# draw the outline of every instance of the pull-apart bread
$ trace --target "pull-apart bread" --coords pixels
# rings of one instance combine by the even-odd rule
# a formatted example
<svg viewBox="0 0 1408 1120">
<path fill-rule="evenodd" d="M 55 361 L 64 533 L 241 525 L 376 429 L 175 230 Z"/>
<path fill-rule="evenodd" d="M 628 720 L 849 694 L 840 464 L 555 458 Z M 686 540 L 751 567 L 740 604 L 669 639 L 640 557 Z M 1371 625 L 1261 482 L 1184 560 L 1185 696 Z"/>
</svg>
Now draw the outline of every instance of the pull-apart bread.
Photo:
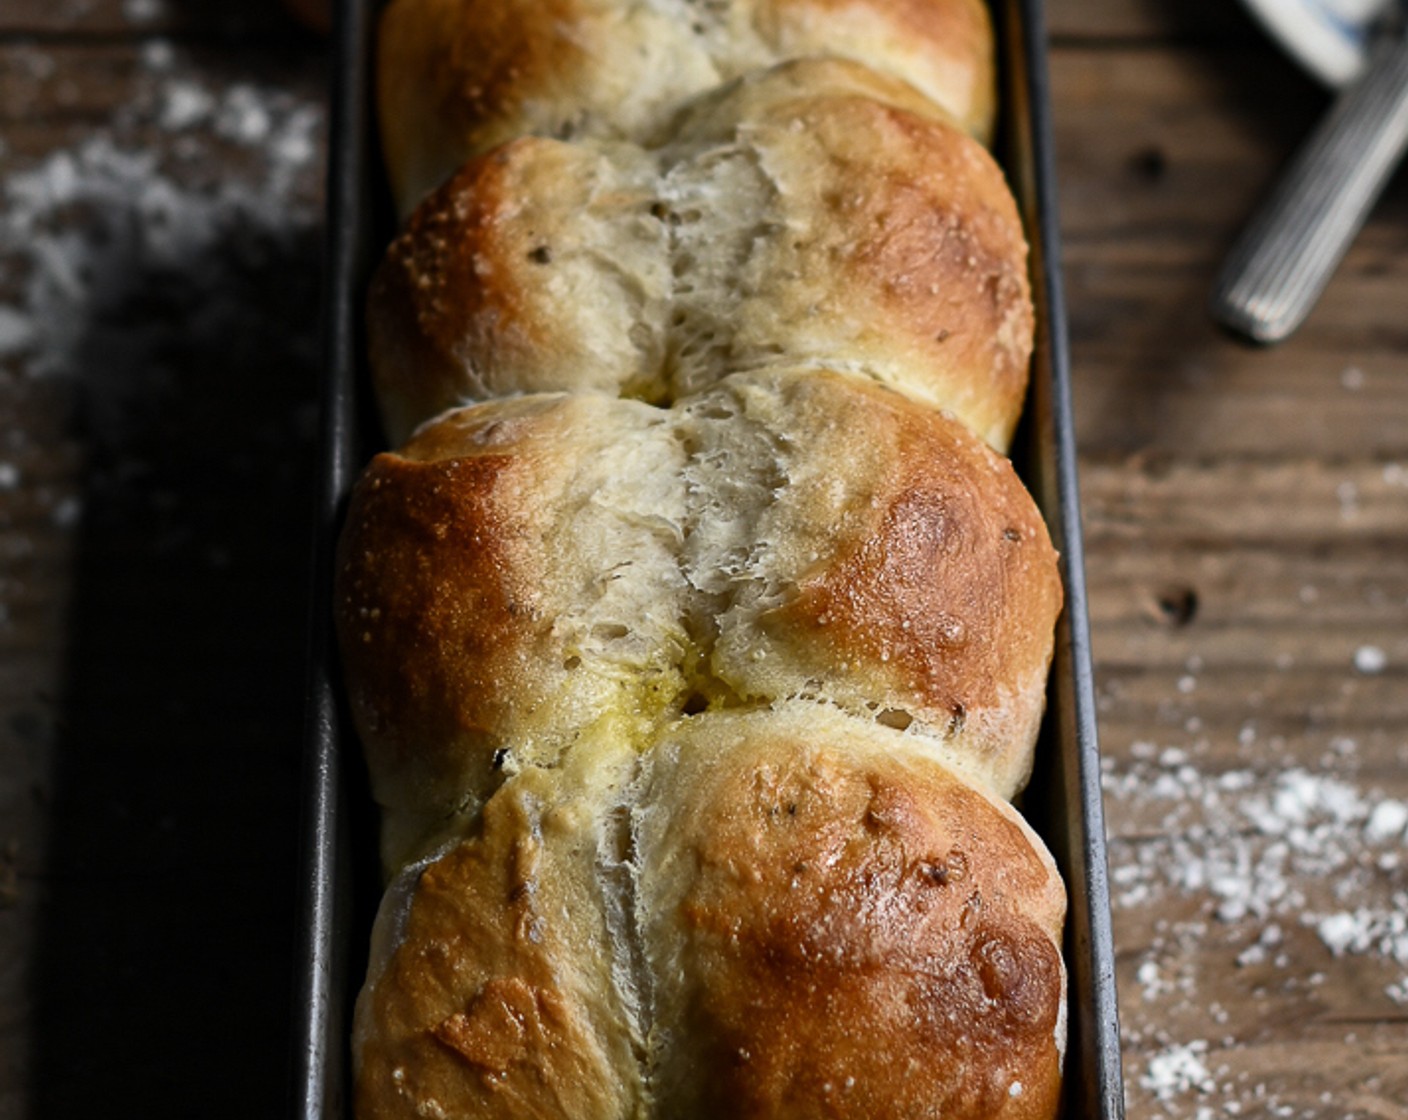
<svg viewBox="0 0 1408 1120">
<path fill-rule="evenodd" d="M 406 859 L 402 813 L 456 826 L 451 814 L 476 813 L 506 772 L 525 765 L 556 766 L 581 736 L 600 724 L 637 743 L 690 708 L 763 706 L 800 696 L 909 731 L 915 746 L 1009 798 L 1025 783 L 1042 706 L 1052 627 L 1062 599 L 1045 526 L 1009 464 L 955 421 L 884 389 L 822 370 L 738 374 L 668 410 L 596 395 L 534 394 L 452 411 L 421 429 L 401 451 L 377 456 L 354 495 L 342 542 L 338 607 L 350 693 L 379 801 L 388 811 L 388 863 Z"/>
<path fill-rule="evenodd" d="M 353 1038 L 356 1116 L 609 1120 L 712 1118 L 1048 1120 L 1057 1113 L 1065 1035 L 1064 890 L 1047 850 L 1010 803 L 1029 779 L 1061 595 L 1056 555 L 1039 513 L 1004 455 L 1025 394 L 1033 324 L 1021 222 L 999 169 L 980 143 L 992 121 L 992 41 L 985 5 L 969 0 L 392 0 L 381 26 L 380 105 L 390 176 L 409 219 L 378 268 L 368 300 L 369 358 L 392 450 L 376 456 L 354 491 L 339 549 L 335 606 L 347 691 L 383 819 L 384 896 Z"/>
</svg>

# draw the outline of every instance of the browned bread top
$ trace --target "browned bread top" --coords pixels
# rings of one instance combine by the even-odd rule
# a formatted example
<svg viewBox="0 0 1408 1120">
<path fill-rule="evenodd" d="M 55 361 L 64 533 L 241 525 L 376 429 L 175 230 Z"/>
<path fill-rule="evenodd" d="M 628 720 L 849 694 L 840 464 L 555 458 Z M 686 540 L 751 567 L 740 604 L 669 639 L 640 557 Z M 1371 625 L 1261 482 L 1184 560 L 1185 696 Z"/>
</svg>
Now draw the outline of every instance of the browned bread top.
<svg viewBox="0 0 1408 1120">
<path fill-rule="evenodd" d="M 540 391 L 605 392 L 663 403 L 694 392 L 732 372 L 774 365 L 819 364 L 883 382 L 958 416 L 998 450 L 1006 449 L 1024 397 L 1033 326 L 1022 225 L 1001 171 L 985 150 L 911 89 L 849 62 L 808 61 L 782 65 L 700 98 L 682 114 L 670 144 L 650 151 L 631 144 L 575 143 L 528 137 L 472 160 L 418 209 L 379 267 L 368 303 L 370 356 L 384 414 L 394 442 L 445 407 L 507 394 Z"/>
<path fill-rule="evenodd" d="M 382 861 L 394 878 L 378 919 L 354 1039 L 356 1115 L 567 1120 L 1047 1120 L 1056 1114 L 1065 1036 L 1064 892 L 1048 852 L 1008 803 L 1028 779 L 1062 595 L 1055 554 L 1039 513 L 1004 457 L 1025 393 L 1034 324 L 1021 219 L 1000 170 L 983 146 L 993 118 L 993 40 L 984 0 L 391 0 L 382 23 L 378 67 L 383 150 L 406 226 L 378 269 L 368 301 L 370 358 L 387 429 L 400 450 L 378 456 L 355 489 L 338 553 L 336 616 L 349 697 L 383 815 Z"/>
<path fill-rule="evenodd" d="M 379 456 L 355 490 L 340 551 L 336 603 L 349 691 L 379 800 L 390 810 L 387 857 L 397 863 L 430 821 L 477 808 L 509 768 L 554 764 L 598 723 L 635 740 L 684 711 L 809 697 L 908 731 L 970 777 L 1009 797 L 1027 780 L 1061 594 L 1054 552 L 1039 514 L 1009 465 L 956 422 L 884 388 L 821 370 L 738 374 L 668 410 L 599 396 L 543 395 L 494 402 L 448 413 L 398 453 Z"/>
<path fill-rule="evenodd" d="M 613 800 L 612 783 L 630 763 L 629 752 L 580 752 L 576 766 L 562 772 L 530 768 L 509 782 L 486 806 L 473 837 L 428 864 L 404 871 L 385 895 L 374 930 L 370 971 L 357 1005 L 353 1057 L 357 1068 L 354 1104 L 359 1120 L 438 1116 L 514 1120 L 629 1117 L 642 1092 L 633 1028 L 614 977 L 618 950 L 609 927 L 603 888 L 616 891 L 598 832 L 604 824 L 592 815 Z"/>
<path fill-rule="evenodd" d="M 993 46 L 990 18 L 981 0 L 404 0 L 393 0 L 382 17 L 379 40 L 378 81 L 382 142 L 399 209 L 404 214 L 470 157 L 518 136 L 646 138 L 664 128 L 682 101 L 740 75 L 792 58 L 822 55 L 850 57 L 908 83 L 945 108 L 978 137 L 986 137 L 993 117 Z"/>
<path fill-rule="evenodd" d="M 480 831 L 393 888 L 379 920 L 374 964 L 358 1010 L 356 1099 L 362 1117 L 416 1115 L 776 1120 L 820 1115 L 859 1120 L 1023 1120 L 1053 1114 L 1064 1038 L 1064 971 L 1058 949 L 1065 897 L 1049 855 L 1013 809 L 915 751 L 905 735 L 812 704 L 747 713 L 707 713 L 664 728 L 644 752 L 605 740 L 592 743 L 561 771 L 530 770 L 508 780 L 488 804 Z"/>
</svg>

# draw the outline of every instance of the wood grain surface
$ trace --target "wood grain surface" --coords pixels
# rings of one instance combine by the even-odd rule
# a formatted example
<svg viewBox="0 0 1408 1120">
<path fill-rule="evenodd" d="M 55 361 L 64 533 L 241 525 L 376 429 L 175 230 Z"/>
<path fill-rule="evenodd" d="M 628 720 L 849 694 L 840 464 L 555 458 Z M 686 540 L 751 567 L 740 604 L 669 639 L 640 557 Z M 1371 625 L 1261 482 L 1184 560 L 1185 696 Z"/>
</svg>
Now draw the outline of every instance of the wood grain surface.
<svg viewBox="0 0 1408 1120">
<path fill-rule="evenodd" d="M 0 7 L 0 853 L 0 1120 L 101 1115 L 276 1116 L 286 1077 L 308 524 L 314 455 L 324 49 L 273 4 L 184 0 L 9 0 Z M 1088 567 L 1106 779 L 1127 1095 L 1131 1117 L 1408 1118 L 1408 177 L 1398 176 L 1305 329 L 1279 349 L 1247 350 L 1210 327 L 1204 303 L 1221 254 L 1328 100 L 1228 0 L 1050 0 L 1053 73 Z"/>
</svg>

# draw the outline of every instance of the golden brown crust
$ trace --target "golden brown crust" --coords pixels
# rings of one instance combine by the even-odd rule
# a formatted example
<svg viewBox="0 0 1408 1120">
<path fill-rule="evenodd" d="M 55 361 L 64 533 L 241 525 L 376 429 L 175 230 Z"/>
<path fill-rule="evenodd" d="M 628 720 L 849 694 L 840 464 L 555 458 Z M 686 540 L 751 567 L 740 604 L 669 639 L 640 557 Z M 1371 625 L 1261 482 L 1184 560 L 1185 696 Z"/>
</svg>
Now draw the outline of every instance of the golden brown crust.
<svg viewBox="0 0 1408 1120">
<path fill-rule="evenodd" d="M 833 152 L 845 152 L 833 173 L 834 180 L 870 184 L 879 168 L 881 177 L 870 195 L 835 200 L 846 226 L 871 231 L 855 245 L 855 271 L 863 281 L 847 287 L 876 295 L 875 328 L 900 323 L 913 351 L 894 363 L 942 371 L 922 398 L 963 417 L 976 432 L 1000 451 L 1008 446 L 1026 391 L 1034 322 L 1026 264 L 1027 249 L 1016 208 L 1000 172 L 986 151 L 939 124 L 881 106 L 852 101 L 845 112 L 815 126 L 831 130 Z"/>
<path fill-rule="evenodd" d="M 593 723 L 649 719 L 681 692 L 676 611 L 650 613 L 651 604 L 670 597 L 679 578 L 674 549 L 680 492 L 677 444 L 659 433 L 662 416 L 644 405 L 593 397 L 530 397 L 496 402 L 450 414 L 426 428 L 399 453 L 379 455 L 355 488 L 338 550 L 334 605 L 349 699 L 371 772 L 373 791 L 382 807 L 408 818 L 386 830 L 385 856 L 394 867 L 418 850 L 435 822 L 457 811 L 474 812 L 505 774 L 528 762 L 552 764 Z"/>
<path fill-rule="evenodd" d="M 1000 170 L 983 148 L 896 83 L 849 63 L 809 61 L 782 66 L 703 99 L 680 117 L 676 140 L 654 155 L 632 145 L 580 146 L 527 138 L 471 162 L 418 210 L 379 268 L 369 303 L 371 359 L 392 438 L 403 439 L 413 425 L 452 405 L 513 392 L 602 391 L 662 402 L 697 391 L 731 372 L 781 363 L 826 365 L 885 382 L 931 405 L 952 411 L 1000 451 L 1008 445 L 1024 395 L 1034 327 L 1021 222 Z"/>
<path fill-rule="evenodd" d="M 678 1120 L 818 1116 L 849 1120 L 1035 1120 L 1053 1113 L 1064 1037 L 1064 973 L 1058 949 L 1065 897 L 1049 855 L 1013 810 L 911 749 L 909 737 L 815 705 L 796 703 L 769 711 L 703 714 L 668 725 L 637 754 L 627 745 L 595 741 L 558 771 L 528 769 L 508 781 L 487 805 L 479 832 L 408 878 L 409 898 L 394 889 L 379 918 L 371 973 L 358 1007 L 355 1047 L 357 1105 L 365 1116 L 626 1117 Z"/>
<path fill-rule="evenodd" d="M 884 474 L 872 498 L 868 517 L 839 542 L 837 559 L 800 581 L 798 598 L 767 617 L 763 625 L 784 638 L 821 680 L 860 676 L 859 689 L 873 701 L 924 715 L 932 726 L 950 714 L 950 733 L 983 758 L 983 768 L 996 789 L 1009 797 L 1024 785 L 1030 765 L 1030 747 L 1042 709 L 1042 689 L 1051 656 L 1051 634 L 1063 600 L 1056 555 L 1041 517 L 1010 465 L 953 422 L 933 422 L 913 408 L 872 391 L 879 415 L 867 418 L 868 434 L 893 441 L 895 469 Z"/>
<path fill-rule="evenodd" d="M 462 795 L 461 759 L 488 755 L 495 740 L 486 732 L 496 718 L 487 708 L 504 705 L 513 674 L 514 651 L 524 645 L 524 620 L 542 617 L 535 588 L 540 573 L 529 549 L 512 547 L 526 538 L 526 526 L 502 497 L 518 464 L 507 455 L 424 463 L 386 454 L 376 458 L 356 491 L 343 540 L 337 608 L 351 701 L 378 776 L 387 771 L 412 773 L 411 795 L 385 797 L 383 801 L 427 804 L 447 814 Z"/>
<path fill-rule="evenodd" d="M 1049 1120 L 1057 1111 L 1065 1024 L 1064 893 L 1049 854 L 1009 804 L 1028 772 L 1061 595 L 1054 552 L 1035 508 L 1003 458 L 1024 394 L 1034 326 L 1020 217 L 996 164 L 981 146 L 993 116 L 993 34 L 984 0 L 392 0 L 382 21 L 378 95 L 384 150 L 401 211 L 429 193 L 378 269 L 368 301 L 370 356 L 388 430 L 403 450 L 378 457 L 355 490 L 339 552 L 335 607 L 349 695 L 384 815 L 384 865 L 423 860 L 396 879 L 379 915 L 354 1037 L 354 1105 L 361 1120 L 448 1116 L 596 1120 L 791 1120 Z"/>
<path fill-rule="evenodd" d="M 755 22 L 774 28 L 767 37 L 781 59 L 816 54 L 826 52 L 858 60 L 879 70 L 899 75 L 953 115 L 968 132 L 985 141 L 990 136 L 995 108 L 993 72 L 993 27 L 985 0 L 873 0 L 863 5 L 850 0 L 774 0 L 758 7 Z"/>
<path fill-rule="evenodd" d="M 662 1058 L 655 1087 L 661 1115 L 760 1118 L 831 1116 L 869 1120 L 1034 1118 L 1054 1115 L 1063 1042 L 1064 971 L 1058 947 L 1065 897 L 1049 857 L 1011 809 L 969 787 L 938 765 L 904 756 L 902 736 L 794 710 L 699 725 L 657 748 L 657 772 L 642 813 L 661 815 L 644 833 L 643 912 L 648 914 L 661 1025 L 689 1041 Z"/>
<path fill-rule="evenodd" d="M 1029 509 L 994 510 L 973 499 L 990 495 L 965 489 L 974 476 L 946 477 L 940 468 L 908 481 L 881 514 L 875 534 L 859 542 L 836 566 L 804 583 L 797 601 L 777 616 L 775 622 L 833 635 L 827 644 L 843 661 L 856 657 L 892 666 L 903 687 L 922 697 L 925 707 L 950 710 L 961 721 L 967 710 L 999 704 L 1013 664 L 1041 664 L 1047 644 L 1027 622 L 1049 623 L 1059 602 L 1059 591 L 1049 576 L 1050 563 L 1036 563 L 1030 553 L 1045 544 Z M 951 446 L 936 449 L 936 457 L 954 454 Z"/>
<path fill-rule="evenodd" d="M 617 1002 L 610 978 L 612 950 L 594 875 L 595 849 L 591 817 L 579 807 L 581 784 L 564 785 L 546 771 L 530 771 L 506 785 L 486 806 L 478 833 L 412 876 L 409 901 L 393 893 L 379 920 L 380 953 L 358 1004 L 355 1047 L 355 1106 L 358 1117 L 465 1116 L 511 1120 L 612 1120 L 631 1114 L 632 1100 L 639 1097 L 639 1075 L 624 1010 Z"/>
<path fill-rule="evenodd" d="M 719 617 L 720 635 L 710 661 L 735 694 L 755 698 L 813 695 L 923 734 L 948 762 L 1007 797 L 1025 785 L 1043 704 L 1053 627 L 1063 601 L 1056 556 L 1040 514 L 1009 464 L 955 421 L 883 388 L 820 371 L 732 378 L 703 400 L 730 400 L 738 418 L 719 421 L 720 439 L 729 427 L 757 425 L 756 442 L 792 448 L 779 458 L 783 480 L 752 530 L 759 541 L 749 573 L 758 583 L 741 591 Z"/>
<path fill-rule="evenodd" d="M 452 406 L 525 392 L 602 390 L 654 401 L 665 395 L 660 335 L 664 304 L 649 294 L 667 285 L 663 226 L 647 214 L 654 198 L 639 165 L 645 154 L 620 148 L 611 158 L 594 150 L 535 138 L 523 138 L 470 161 L 421 205 L 388 249 L 373 278 L 368 297 L 369 356 L 385 424 L 395 443 L 403 442 L 418 424 Z"/>
<path fill-rule="evenodd" d="M 416 210 L 405 230 L 391 243 L 373 279 L 368 298 L 368 340 L 370 365 L 377 380 L 386 428 L 403 441 L 418 423 L 458 401 L 469 402 L 465 386 L 481 384 L 484 359 L 471 352 L 458 361 L 463 321 L 493 323 L 502 341 L 496 349 L 511 352 L 520 338 L 528 347 L 538 340 L 523 329 L 521 306 L 511 286 L 485 282 L 475 263 L 482 246 L 491 241 L 493 228 L 506 218 L 508 196 L 501 185 L 505 165 L 514 157 L 512 144 L 489 157 L 472 160 Z M 385 384 L 393 371 L 415 370 L 414 378 L 401 378 L 398 393 Z"/>
<path fill-rule="evenodd" d="M 775 278 L 762 300 L 742 306 L 741 349 L 746 357 L 775 346 L 794 361 L 813 360 L 881 380 L 922 401 L 953 412 L 998 450 L 1006 450 L 1025 394 L 1034 322 L 1026 270 L 1027 249 L 1017 211 L 1000 170 L 986 151 L 949 123 L 866 97 L 826 95 L 779 106 L 745 126 L 789 195 L 786 236 L 762 243 L 758 273 Z"/>
<path fill-rule="evenodd" d="M 587 727 L 615 720 L 622 735 L 643 735 L 690 704 L 770 703 L 801 695 L 822 698 L 857 715 L 910 728 L 940 757 L 1007 797 L 1024 785 L 1042 707 L 1053 625 L 1062 604 L 1056 557 L 1038 513 L 1007 463 L 952 419 L 878 386 L 820 369 L 739 374 L 670 410 L 598 396 L 528 396 L 455 411 L 426 426 L 401 453 L 379 455 L 355 489 L 340 547 L 335 601 L 348 691 L 379 802 L 400 820 L 387 829 L 386 858 L 397 863 L 435 835 L 435 821 L 475 809 L 516 765 L 554 764 Z"/>
<path fill-rule="evenodd" d="M 587 62 L 583 50 L 571 37 L 545 34 L 543 30 L 579 17 L 579 0 L 534 0 L 535 18 L 526 19 L 509 5 L 458 0 L 400 0 L 385 9 L 379 24 L 377 73 L 382 147 L 397 199 L 412 201 L 431 189 L 466 158 L 530 130 L 509 123 L 536 90 L 555 90 L 559 97 L 569 98 L 573 77 Z"/>
<path fill-rule="evenodd" d="M 737 375 L 673 410 L 597 396 L 529 396 L 451 412 L 425 427 L 401 453 L 379 455 L 355 489 L 340 547 L 335 601 L 348 689 L 379 802 L 391 811 L 435 820 L 475 809 L 502 778 L 501 767 L 555 762 L 585 728 L 606 719 L 647 731 L 700 697 L 716 705 L 814 695 L 867 718 L 909 723 L 937 754 L 1006 796 L 1020 788 L 1028 773 L 1061 594 L 1055 555 L 1037 512 L 1008 464 L 953 420 L 881 387 L 819 369 Z M 388 831 L 388 859 L 405 859 L 421 826 L 406 823 L 407 848 Z"/>
<path fill-rule="evenodd" d="M 378 95 L 384 149 L 399 207 L 406 213 L 468 158 L 520 135 L 640 138 L 658 130 L 682 101 L 735 76 L 795 57 L 841 56 L 900 78 L 952 113 L 974 134 L 985 138 L 991 127 L 993 100 L 993 41 L 985 11 L 978 0 L 741 0 L 698 6 L 629 3 L 621 0 L 395 0 L 381 18 Z"/>
</svg>

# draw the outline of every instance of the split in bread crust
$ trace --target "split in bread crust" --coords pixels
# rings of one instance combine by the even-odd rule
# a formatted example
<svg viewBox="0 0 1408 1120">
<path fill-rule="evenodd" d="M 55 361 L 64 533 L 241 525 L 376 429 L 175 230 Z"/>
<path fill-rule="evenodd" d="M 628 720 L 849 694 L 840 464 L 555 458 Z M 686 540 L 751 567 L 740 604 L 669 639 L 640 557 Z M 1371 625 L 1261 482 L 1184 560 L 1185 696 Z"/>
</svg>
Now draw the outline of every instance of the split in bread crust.
<svg viewBox="0 0 1408 1120">
<path fill-rule="evenodd" d="M 509 780 L 489 801 L 477 833 L 406 873 L 383 907 L 371 973 L 356 1013 L 356 1100 L 359 1117 L 451 1114 L 511 1118 L 735 1117 L 744 1120 L 823 1116 L 861 1120 L 1025 1120 L 1054 1114 L 1064 1040 L 1063 889 L 1045 848 L 1012 808 L 953 774 L 897 732 L 801 702 L 771 710 L 698 715 L 664 727 L 644 750 L 603 737 L 584 744 L 560 771 L 529 770 Z"/>
<path fill-rule="evenodd" d="M 661 147 L 523 137 L 469 162 L 419 207 L 378 268 L 367 303 L 370 357 L 382 411 L 395 444 L 428 418 L 455 405 L 528 391 L 606 392 L 663 404 L 701 390 L 729 373 L 778 365 L 813 364 L 890 384 L 917 399 L 954 413 L 1000 452 L 1008 446 L 1025 394 L 1034 327 L 1022 224 L 1001 171 L 987 151 L 909 87 L 850 62 L 809 60 L 784 64 L 709 93 L 682 110 Z"/>
<path fill-rule="evenodd" d="M 355 491 L 340 551 L 336 601 L 349 693 L 380 802 L 389 810 L 385 855 L 393 864 L 422 848 L 454 813 L 475 812 L 507 772 L 526 765 L 553 765 L 597 724 L 636 741 L 684 711 L 810 698 L 901 728 L 964 774 L 1009 798 L 1026 783 L 1062 592 L 1045 524 L 1009 464 L 955 422 L 880 386 L 806 369 L 737 375 L 669 410 L 592 395 L 544 395 L 493 402 L 445 414 L 397 454 L 379 455 Z"/>
<path fill-rule="evenodd" d="M 382 143 L 399 210 L 404 215 L 469 158 L 516 137 L 643 139 L 661 132 L 680 104 L 706 90 L 784 60 L 817 56 L 849 57 L 906 82 L 949 112 L 980 139 L 991 131 L 994 106 L 994 52 L 990 19 L 984 0 L 394 0 L 382 17 L 379 31 L 378 96 Z"/>
</svg>

